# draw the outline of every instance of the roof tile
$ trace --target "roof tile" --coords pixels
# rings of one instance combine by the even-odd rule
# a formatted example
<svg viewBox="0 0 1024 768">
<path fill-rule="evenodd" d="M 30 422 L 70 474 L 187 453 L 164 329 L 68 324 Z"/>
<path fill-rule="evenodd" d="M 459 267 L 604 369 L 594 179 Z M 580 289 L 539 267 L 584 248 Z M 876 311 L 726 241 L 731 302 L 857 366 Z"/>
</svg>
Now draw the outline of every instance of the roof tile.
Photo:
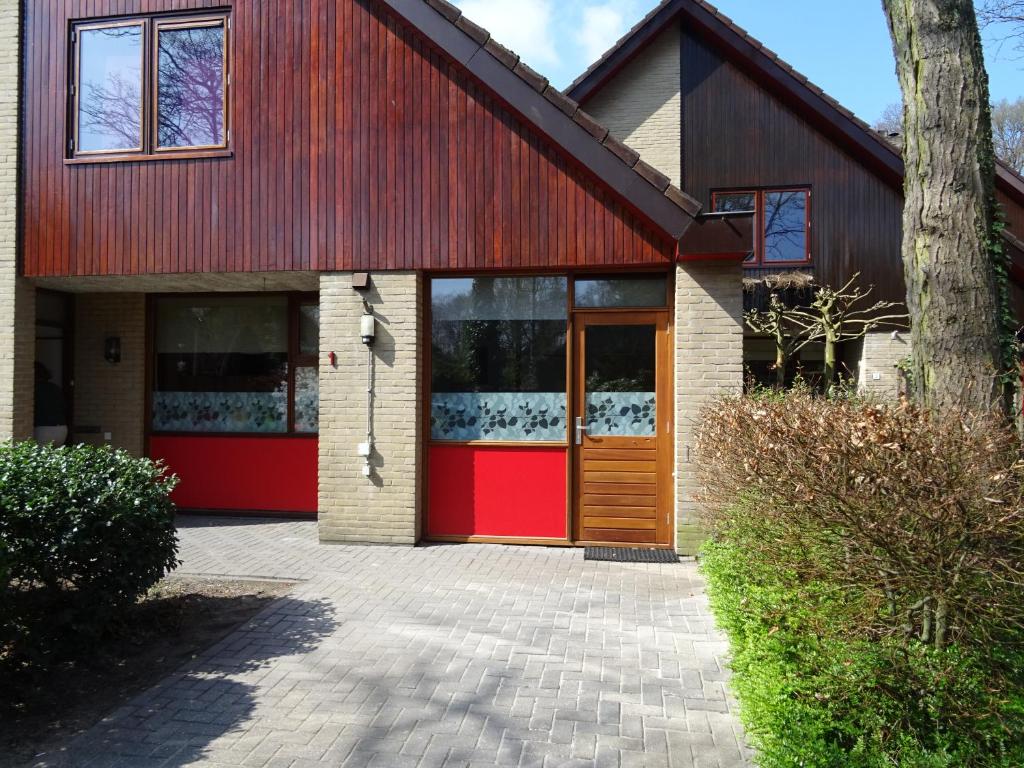
<svg viewBox="0 0 1024 768">
<path fill-rule="evenodd" d="M 609 132 L 603 141 L 603 145 L 611 151 L 625 163 L 631 167 L 635 167 L 639 159 L 639 153 L 629 147 L 620 141 Z"/>
<path fill-rule="evenodd" d="M 548 80 L 531 68 L 521 60 L 520 60 L 513 70 L 518 75 L 539 93 L 543 93 L 548 84 Z"/>
<path fill-rule="evenodd" d="M 545 98 L 556 106 L 569 117 L 573 117 L 579 108 L 579 104 L 554 87 L 549 85 L 544 92 Z"/>
</svg>

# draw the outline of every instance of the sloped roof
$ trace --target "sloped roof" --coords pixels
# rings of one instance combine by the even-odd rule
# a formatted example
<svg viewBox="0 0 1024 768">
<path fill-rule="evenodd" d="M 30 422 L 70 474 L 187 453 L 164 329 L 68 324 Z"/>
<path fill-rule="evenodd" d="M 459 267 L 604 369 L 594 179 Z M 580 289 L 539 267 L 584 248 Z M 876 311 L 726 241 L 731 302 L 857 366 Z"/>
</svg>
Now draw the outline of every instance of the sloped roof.
<svg viewBox="0 0 1024 768">
<path fill-rule="evenodd" d="M 699 202 L 671 184 L 668 177 L 642 160 L 637 152 L 620 142 L 574 101 L 521 61 L 517 55 L 494 40 L 488 32 L 465 17 L 458 8 L 444 0 L 382 0 L 385 5 L 478 79 L 510 108 L 625 200 L 642 215 L 674 240 L 680 239 L 702 207 Z"/>
<path fill-rule="evenodd" d="M 790 104 L 801 116 L 815 124 L 855 156 L 895 186 L 902 184 L 904 168 L 901 152 L 863 121 L 705 0 L 663 0 L 566 89 L 568 96 L 583 104 L 668 25 L 682 15 L 697 31 L 723 48 L 729 58 L 738 63 L 745 73 L 759 81 Z M 1001 161 L 997 166 L 997 186 L 1024 206 L 1024 179 Z"/>
</svg>

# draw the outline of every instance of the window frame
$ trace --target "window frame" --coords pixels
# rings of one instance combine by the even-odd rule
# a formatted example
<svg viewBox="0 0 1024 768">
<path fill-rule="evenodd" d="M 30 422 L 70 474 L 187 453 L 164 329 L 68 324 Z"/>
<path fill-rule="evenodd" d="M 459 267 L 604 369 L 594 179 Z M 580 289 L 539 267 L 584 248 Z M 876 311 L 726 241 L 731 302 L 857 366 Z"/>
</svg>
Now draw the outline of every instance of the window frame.
<svg viewBox="0 0 1024 768">
<path fill-rule="evenodd" d="M 756 236 L 752 257 L 744 261 L 744 268 L 759 268 L 805 266 L 812 263 L 811 224 L 812 189 L 810 185 L 745 187 L 715 189 L 711 193 L 711 213 L 719 213 L 716 204 L 719 196 L 746 194 L 754 196 L 755 206 Z M 792 193 L 803 192 L 805 196 L 805 227 L 805 257 L 801 260 L 766 260 L 764 256 L 766 248 L 766 196 L 773 193 Z"/>
<path fill-rule="evenodd" d="M 313 367 L 319 369 L 319 351 L 315 354 L 302 354 L 300 347 L 299 319 L 301 306 L 305 304 L 320 304 L 320 293 L 299 291 L 263 291 L 259 292 L 182 292 L 151 294 L 147 295 L 147 328 L 145 428 L 146 437 L 186 437 L 215 439 L 229 437 L 249 437 L 270 439 L 293 438 L 319 439 L 319 430 L 312 432 L 296 431 L 295 426 L 295 403 L 296 393 L 295 372 L 298 367 Z M 166 430 L 158 430 L 153 427 L 153 397 L 156 385 L 157 355 L 156 339 L 157 327 L 157 305 L 161 299 L 240 298 L 281 297 L 287 297 L 286 313 L 288 346 L 287 399 L 286 430 L 279 432 L 213 432 Z"/>
<path fill-rule="evenodd" d="M 136 161 L 226 156 L 231 154 L 232 131 L 230 121 L 231 77 L 231 15 L 228 9 L 197 13 L 191 10 L 186 12 L 141 14 L 107 19 L 84 19 L 71 22 L 69 35 L 71 52 L 67 74 L 68 133 L 65 163 Z M 219 144 L 179 147 L 160 147 L 158 140 L 159 70 L 159 33 L 167 29 L 187 29 L 197 27 L 223 27 L 223 141 Z M 141 70 L 140 147 L 130 149 L 80 150 L 81 46 L 81 31 L 137 26 L 142 30 Z"/>
</svg>

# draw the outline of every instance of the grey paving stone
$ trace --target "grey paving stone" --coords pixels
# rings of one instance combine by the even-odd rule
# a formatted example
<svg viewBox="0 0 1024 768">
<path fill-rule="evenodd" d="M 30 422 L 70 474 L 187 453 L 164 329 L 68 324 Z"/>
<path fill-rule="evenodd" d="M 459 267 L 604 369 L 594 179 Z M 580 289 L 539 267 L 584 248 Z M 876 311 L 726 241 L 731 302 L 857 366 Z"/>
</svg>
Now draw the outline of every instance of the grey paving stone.
<svg viewBox="0 0 1024 768">
<path fill-rule="evenodd" d="M 312 766 L 527 766 L 583 768 L 638 766 L 751 766 L 726 680 L 726 643 L 715 629 L 695 564 L 665 565 L 585 562 L 579 550 L 471 545 L 419 547 L 320 546 L 314 522 L 187 518 L 180 522 L 182 573 L 295 580 L 301 584 L 220 643 L 77 738 L 62 755 L 41 757 L 39 768 L 155 765 L 263 768 L 308 768 Z"/>
</svg>

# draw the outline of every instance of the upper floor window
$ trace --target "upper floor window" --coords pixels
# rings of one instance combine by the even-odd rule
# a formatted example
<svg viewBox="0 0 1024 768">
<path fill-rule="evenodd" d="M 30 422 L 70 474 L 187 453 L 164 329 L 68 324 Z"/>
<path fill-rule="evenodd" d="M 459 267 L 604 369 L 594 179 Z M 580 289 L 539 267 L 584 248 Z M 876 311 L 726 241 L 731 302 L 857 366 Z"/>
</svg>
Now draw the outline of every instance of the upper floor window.
<svg viewBox="0 0 1024 768">
<path fill-rule="evenodd" d="M 747 264 L 765 266 L 808 263 L 810 259 L 810 189 L 769 189 L 714 192 L 712 196 L 712 208 L 714 212 L 751 211 L 756 212 L 758 236 L 755 241 L 755 250 L 747 259 Z"/>
<path fill-rule="evenodd" d="M 227 40 L 228 18 L 225 14 L 195 16 L 150 16 L 99 22 L 82 22 L 72 27 L 73 67 L 70 78 L 72 133 L 68 143 L 73 157 L 122 155 L 131 156 L 151 156 L 171 152 L 225 149 L 228 143 L 227 104 Z"/>
</svg>

